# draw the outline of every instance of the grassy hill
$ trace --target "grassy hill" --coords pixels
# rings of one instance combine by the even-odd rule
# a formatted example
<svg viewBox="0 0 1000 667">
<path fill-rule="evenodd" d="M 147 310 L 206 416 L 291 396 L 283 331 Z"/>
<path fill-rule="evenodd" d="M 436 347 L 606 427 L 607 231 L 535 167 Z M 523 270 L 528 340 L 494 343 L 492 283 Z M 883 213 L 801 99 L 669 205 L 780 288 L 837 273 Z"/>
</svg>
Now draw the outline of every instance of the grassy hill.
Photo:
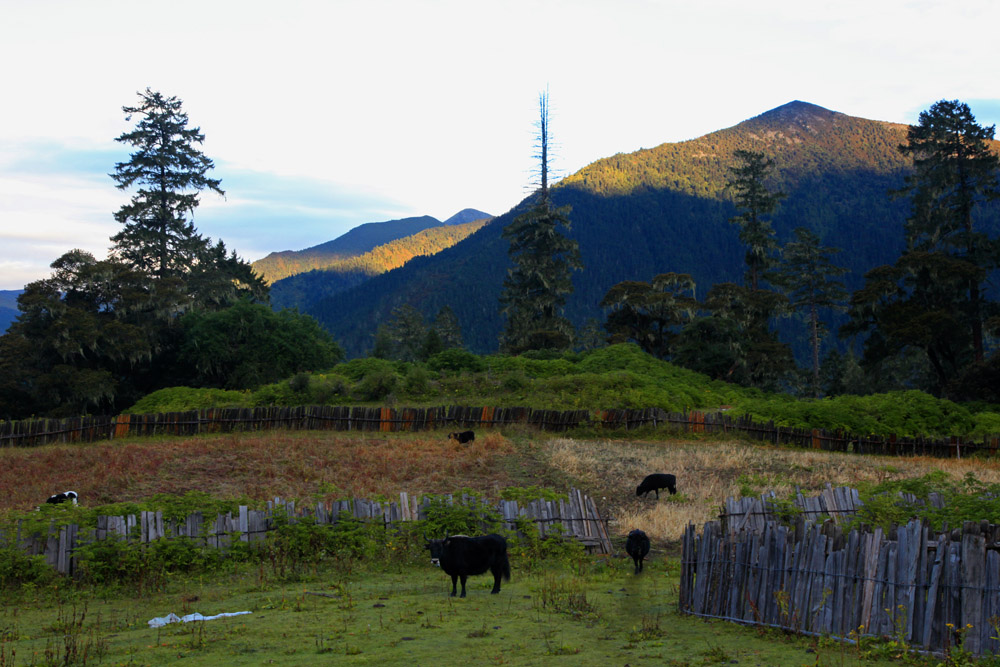
<svg viewBox="0 0 1000 667">
<path fill-rule="evenodd" d="M 605 319 L 598 303 L 611 286 L 623 280 L 648 280 L 657 274 L 670 271 L 692 274 L 700 297 L 715 283 L 741 280 L 744 253 L 729 219 L 736 211 L 723 189 L 735 149 L 759 149 L 775 160 L 777 171 L 772 186 L 788 194 L 773 220 L 780 241 L 787 241 L 793 228 L 803 225 L 818 234 L 822 244 L 843 249 L 833 260 L 849 269 L 846 279 L 849 289 L 858 288 L 867 269 L 894 261 L 903 247 L 902 228 L 909 209 L 906 201 L 890 199 L 888 191 L 900 187 L 908 165 L 896 148 L 904 139 L 906 126 L 848 116 L 802 102 L 793 102 L 734 126 L 693 140 L 605 158 L 564 179 L 551 192 L 556 205 L 571 205 L 572 237 L 579 242 L 584 269 L 573 276 L 574 292 L 567 301 L 566 314 L 578 327 L 589 318 Z M 523 203 L 452 248 L 377 277 L 357 287 L 317 301 L 309 310 L 334 336 L 351 357 L 369 352 L 376 327 L 400 304 L 409 303 L 429 317 L 448 304 L 458 317 L 467 346 L 482 354 L 495 350 L 502 325 L 497 301 L 509 262 L 501 231 L 523 207 Z M 804 349 L 805 329 L 790 321 L 782 338 Z M 984 212 L 983 229 L 1000 235 L 1000 206 Z"/>
</svg>

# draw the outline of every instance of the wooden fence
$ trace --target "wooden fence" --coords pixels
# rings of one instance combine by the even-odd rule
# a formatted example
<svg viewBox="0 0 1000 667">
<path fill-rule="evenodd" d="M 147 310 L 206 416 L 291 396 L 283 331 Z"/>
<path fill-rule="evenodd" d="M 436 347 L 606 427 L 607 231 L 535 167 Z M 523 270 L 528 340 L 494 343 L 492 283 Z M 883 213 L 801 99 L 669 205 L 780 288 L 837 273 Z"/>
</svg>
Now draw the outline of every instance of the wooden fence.
<svg viewBox="0 0 1000 667">
<path fill-rule="evenodd" d="M 755 422 L 748 416 L 736 417 L 723 413 L 673 413 L 657 408 L 591 411 L 583 410 L 567 411 L 541 410 L 522 407 L 468 407 L 462 406 L 419 408 L 321 406 L 221 408 L 169 413 L 0 422 L 0 446 L 34 446 L 52 443 L 83 442 L 134 436 L 198 434 L 275 429 L 399 432 L 451 428 L 501 427 L 524 423 L 543 430 L 561 432 L 580 427 L 615 430 L 627 430 L 642 427 L 661 427 L 693 433 L 743 433 L 767 442 L 824 450 L 867 454 L 958 458 L 974 453 L 995 456 L 1000 448 L 1000 436 L 988 436 L 977 441 L 955 436 L 941 438 L 882 436 L 860 436 L 815 429 L 800 429 L 777 426 L 772 422 Z"/>
<path fill-rule="evenodd" d="M 48 563 L 64 574 L 73 574 L 76 570 L 75 549 L 84 544 L 110 538 L 130 539 L 144 545 L 157 539 L 197 539 L 206 547 L 226 548 L 235 540 L 248 542 L 262 539 L 275 528 L 275 509 L 280 508 L 291 521 L 307 518 L 323 525 L 335 524 L 343 513 L 358 519 L 379 521 L 387 525 L 426 518 L 426 509 L 432 499 L 426 496 L 422 502 L 402 491 L 398 502 L 381 503 L 364 499 L 345 500 L 297 508 L 294 502 L 284 502 L 277 498 L 263 510 L 253 510 L 241 505 L 236 513 L 219 514 L 214 518 L 206 518 L 199 512 L 178 521 L 165 520 L 161 511 L 145 511 L 137 515 L 97 517 L 96 528 L 83 530 L 77 525 L 50 526 L 46 535 L 23 534 L 23 522 L 19 522 L 15 534 L 6 536 L 0 531 L 0 543 L 12 538 L 30 555 L 43 555 Z M 593 500 L 579 490 L 571 489 L 567 500 L 549 501 L 537 500 L 521 505 L 516 501 L 500 501 L 487 507 L 501 515 L 504 528 L 516 531 L 518 517 L 526 517 L 534 522 L 543 537 L 555 534 L 557 524 L 561 529 L 558 534 L 580 541 L 591 553 L 611 554 L 613 550 L 606 523 Z M 456 499 L 448 495 L 445 501 L 472 504 L 480 501 L 466 496 Z"/>
<path fill-rule="evenodd" d="M 881 528 L 866 533 L 855 529 L 848 533 L 831 519 L 820 525 L 800 516 L 791 527 L 772 520 L 733 532 L 718 522 L 708 522 L 699 536 L 690 524 L 683 534 L 679 608 L 694 615 L 846 639 L 862 636 L 881 636 L 902 639 L 913 648 L 941 653 L 959 644 L 976 655 L 1000 652 L 1000 525 L 970 522 L 951 532 L 933 533 L 925 522 L 915 521 L 884 534 Z"/>
<path fill-rule="evenodd" d="M 726 499 L 719 516 L 723 532 L 731 535 L 743 531 L 760 532 L 769 521 L 780 520 L 783 511 L 782 504 L 776 502 L 777 496 L 774 491 L 760 495 Z M 837 525 L 853 517 L 862 506 L 858 490 L 850 487 L 834 487 L 828 482 L 825 489 L 815 496 L 806 496 L 799 491 L 792 501 L 795 515 L 807 520 L 815 521 L 827 517 Z M 900 492 L 896 494 L 903 503 L 911 505 L 924 502 L 914 495 Z M 933 507 L 943 508 L 943 500 L 938 492 L 930 492 L 927 502 Z"/>
</svg>

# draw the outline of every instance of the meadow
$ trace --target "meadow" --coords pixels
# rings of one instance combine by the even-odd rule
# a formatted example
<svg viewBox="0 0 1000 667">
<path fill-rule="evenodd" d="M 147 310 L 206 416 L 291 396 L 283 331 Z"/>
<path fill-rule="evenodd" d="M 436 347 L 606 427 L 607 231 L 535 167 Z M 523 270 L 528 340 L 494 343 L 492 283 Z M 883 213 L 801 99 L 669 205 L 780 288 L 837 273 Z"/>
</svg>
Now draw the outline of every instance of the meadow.
<svg viewBox="0 0 1000 667">
<path fill-rule="evenodd" d="M 61 509 L 63 519 L 85 522 L 94 514 L 174 503 L 261 504 L 275 496 L 305 500 L 451 493 L 467 489 L 495 499 L 506 488 L 581 489 L 596 499 L 619 550 L 614 556 L 589 556 L 569 545 L 554 550 L 541 543 L 511 544 L 512 581 L 491 597 L 489 577 L 471 578 L 468 599 L 450 599 L 448 576 L 430 566 L 418 526 L 354 551 L 316 554 L 281 564 L 263 557 L 225 560 L 199 570 L 174 561 L 153 577 L 68 580 L 41 577 L 29 582 L 4 579 L 0 629 L 0 665 L 101 664 L 311 664 L 326 659 L 335 664 L 574 664 L 691 665 L 725 664 L 780 665 L 890 664 L 900 648 L 866 639 L 855 645 L 701 620 L 677 612 L 678 540 L 684 525 L 715 519 L 726 496 L 820 490 L 823 486 L 912 479 L 934 472 L 958 481 L 971 472 L 984 483 L 1000 483 L 1000 463 L 989 460 L 938 460 L 870 457 L 775 447 L 716 437 L 678 439 L 650 429 L 613 439 L 586 434 L 558 437 L 518 428 L 480 432 L 471 445 L 457 446 L 441 432 L 410 434 L 357 434 L 278 431 L 176 439 L 154 438 L 79 445 L 0 450 L 0 524 L 28 516 L 52 490 L 75 489 L 81 494 L 81 507 Z M 639 526 L 653 538 L 654 546 L 643 575 L 633 576 L 631 562 L 620 553 L 625 534 Z M 678 478 L 678 495 L 637 499 L 634 486 L 649 471 L 673 472 Z M 150 629 L 146 621 L 172 612 L 212 614 L 245 610 L 250 615 Z"/>
</svg>

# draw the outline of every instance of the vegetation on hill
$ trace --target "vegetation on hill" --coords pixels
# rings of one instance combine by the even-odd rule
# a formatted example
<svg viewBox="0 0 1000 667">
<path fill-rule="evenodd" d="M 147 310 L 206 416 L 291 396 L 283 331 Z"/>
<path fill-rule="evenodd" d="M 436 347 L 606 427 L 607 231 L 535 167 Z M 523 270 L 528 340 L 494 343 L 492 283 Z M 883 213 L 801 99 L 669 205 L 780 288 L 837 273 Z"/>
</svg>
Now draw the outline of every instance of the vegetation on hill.
<svg viewBox="0 0 1000 667">
<path fill-rule="evenodd" d="M 299 267 L 314 264 L 316 268 L 278 279 L 271 286 L 271 303 L 274 308 L 299 308 L 307 311 L 311 303 L 326 296 L 348 289 L 380 274 L 402 266 L 415 257 L 432 255 L 452 246 L 482 228 L 489 220 L 482 219 L 460 224 L 434 226 L 378 246 L 362 254 L 339 258 L 318 255 L 308 260 L 302 258 Z"/>
<path fill-rule="evenodd" d="M 401 362 L 370 358 L 349 360 L 322 373 L 302 374 L 249 391 L 222 392 L 179 387 L 162 389 L 147 396 L 125 411 L 136 414 L 180 411 L 208 407 L 246 407 L 276 405 L 375 405 L 394 404 L 413 407 L 445 405 L 523 407 L 560 410 L 591 410 L 658 407 L 673 412 L 725 410 L 782 426 L 839 430 L 859 435 L 982 435 L 1000 433 L 1000 406 L 964 406 L 917 391 L 798 400 L 786 395 L 770 394 L 715 380 L 645 354 L 631 343 L 588 352 L 556 355 L 478 356 L 459 349 L 446 350 L 423 362 Z"/>
</svg>

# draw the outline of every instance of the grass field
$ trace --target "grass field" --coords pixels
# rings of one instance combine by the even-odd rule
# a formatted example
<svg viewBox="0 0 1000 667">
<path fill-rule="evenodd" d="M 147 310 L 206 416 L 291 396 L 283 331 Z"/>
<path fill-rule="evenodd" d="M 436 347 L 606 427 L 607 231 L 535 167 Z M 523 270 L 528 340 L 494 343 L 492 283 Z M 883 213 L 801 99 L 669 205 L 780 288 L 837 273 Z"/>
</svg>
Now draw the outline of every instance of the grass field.
<svg viewBox="0 0 1000 667">
<path fill-rule="evenodd" d="M 578 487 L 595 498 L 619 541 L 633 527 L 643 528 L 655 541 L 644 574 L 633 577 L 630 561 L 617 557 L 588 557 L 551 563 L 528 562 L 512 553 L 512 581 L 493 597 L 487 577 L 473 578 L 466 600 L 449 598 L 450 580 L 430 565 L 419 543 L 410 542 L 398 558 L 383 564 L 323 562 L 280 577 L 263 565 L 238 564 L 200 576 L 173 576 L 155 592 L 70 585 L 5 591 L 0 610 L 0 667 L 39 664 L 312 664 L 711 665 L 821 665 L 886 664 L 893 647 L 846 645 L 686 617 L 677 612 L 678 539 L 684 525 L 714 519 L 725 497 L 775 489 L 778 493 L 922 475 L 938 469 L 958 479 L 971 470 L 984 482 L 1000 482 L 1000 465 L 993 461 L 880 458 L 777 448 L 723 439 L 682 440 L 647 431 L 638 438 L 553 437 L 519 429 L 480 433 L 472 446 L 455 446 L 442 433 L 358 435 L 320 432 L 275 432 L 0 450 L 0 513 L 8 517 L 31 509 L 53 492 L 75 488 L 85 505 L 144 500 L 154 494 L 205 491 L 216 497 L 262 502 L 275 496 L 305 500 L 453 492 L 470 487 L 492 498 L 509 486 Z M 678 475 L 678 495 L 639 499 L 633 490 L 644 474 L 656 471 Z M 150 629 L 145 622 L 170 612 L 211 614 L 244 610 L 251 615 Z"/>
</svg>

